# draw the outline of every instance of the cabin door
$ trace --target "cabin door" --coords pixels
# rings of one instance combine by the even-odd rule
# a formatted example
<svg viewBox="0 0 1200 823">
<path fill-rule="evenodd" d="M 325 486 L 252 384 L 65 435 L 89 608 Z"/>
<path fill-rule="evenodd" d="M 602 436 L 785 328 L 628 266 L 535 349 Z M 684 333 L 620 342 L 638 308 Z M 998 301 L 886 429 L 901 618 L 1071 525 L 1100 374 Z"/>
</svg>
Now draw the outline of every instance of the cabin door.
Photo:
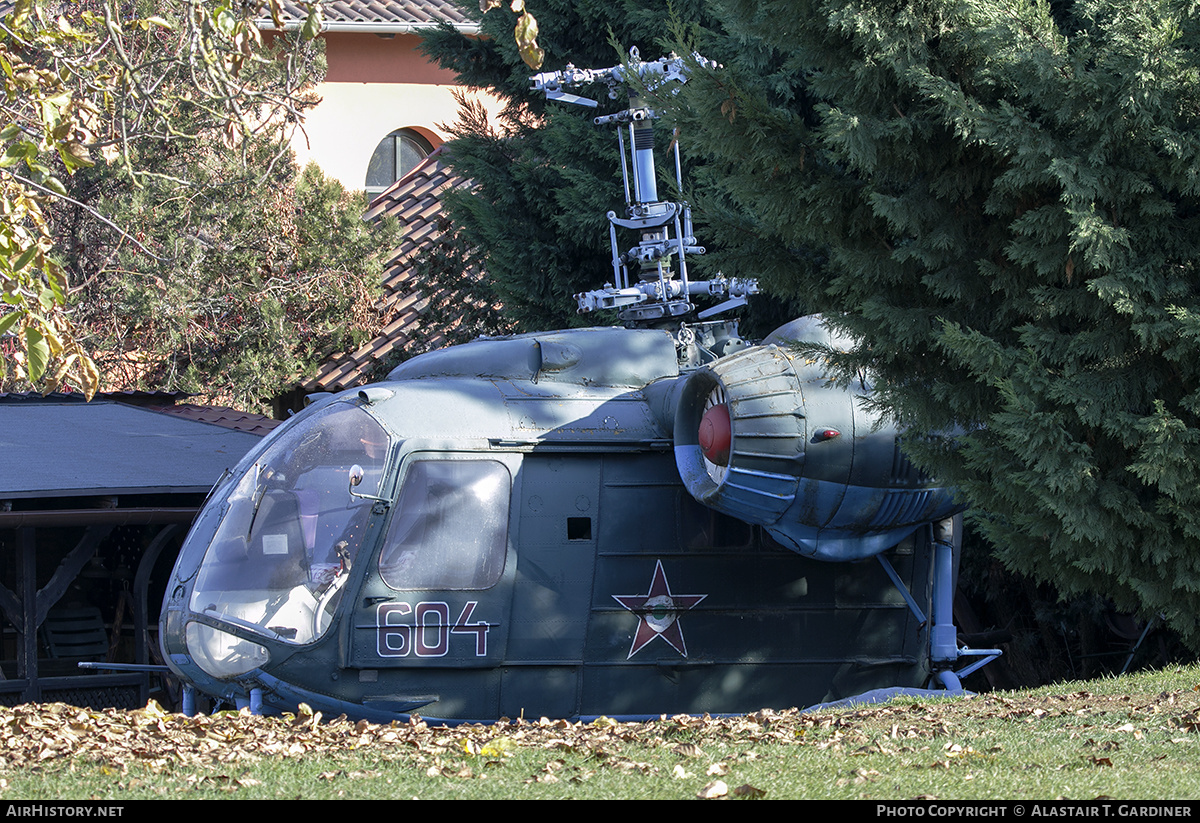
<svg viewBox="0 0 1200 823">
<path fill-rule="evenodd" d="M 525 456 L 518 506 L 520 517 L 516 571 L 506 664 L 502 671 L 500 715 L 512 717 L 568 717 L 577 714 L 600 525 L 599 494 L 602 462 L 605 458 L 597 454 L 532 454 Z"/>
</svg>

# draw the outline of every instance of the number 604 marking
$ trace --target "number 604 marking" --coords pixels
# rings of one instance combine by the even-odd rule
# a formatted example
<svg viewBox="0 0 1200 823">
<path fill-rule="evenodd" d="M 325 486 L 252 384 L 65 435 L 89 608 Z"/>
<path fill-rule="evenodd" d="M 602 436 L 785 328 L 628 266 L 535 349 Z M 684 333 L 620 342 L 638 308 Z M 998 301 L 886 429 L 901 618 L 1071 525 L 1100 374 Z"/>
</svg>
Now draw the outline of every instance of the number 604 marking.
<svg viewBox="0 0 1200 823">
<path fill-rule="evenodd" d="M 449 653 L 450 635 L 473 635 L 475 640 L 475 657 L 487 656 L 487 636 L 490 626 L 485 622 L 470 623 L 478 601 L 467 601 L 455 623 L 450 623 L 448 603 L 438 601 L 421 601 L 414 607 L 407 603 L 382 603 L 377 606 L 377 651 L 380 657 L 406 657 L 413 653 L 418 657 L 442 657 Z M 405 619 L 412 615 L 411 623 Z"/>
</svg>

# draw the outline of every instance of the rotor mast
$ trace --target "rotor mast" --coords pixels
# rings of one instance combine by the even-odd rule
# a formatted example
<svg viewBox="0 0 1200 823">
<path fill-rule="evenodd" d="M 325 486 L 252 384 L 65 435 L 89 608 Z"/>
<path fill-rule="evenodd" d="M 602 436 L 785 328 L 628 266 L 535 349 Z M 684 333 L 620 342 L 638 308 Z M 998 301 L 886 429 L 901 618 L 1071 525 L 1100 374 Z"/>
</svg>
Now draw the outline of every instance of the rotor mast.
<svg viewBox="0 0 1200 823">
<path fill-rule="evenodd" d="M 659 200 L 655 163 L 653 122 L 660 115 L 643 100 L 641 88 L 652 91 L 668 83 L 684 83 L 687 79 L 687 64 L 675 55 L 643 63 L 635 46 L 627 64 L 600 69 L 580 69 L 568 64 L 564 70 L 537 74 L 531 80 L 533 90 L 545 92 L 546 98 L 596 108 L 597 101 L 564 91 L 595 83 L 607 84 L 609 99 L 617 99 L 624 87 L 630 106 L 623 111 L 594 118 L 596 125 L 613 125 L 617 128 L 626 209 L 624 218 L 608 211 L 614 280 L 602 288 L 575 295 L 580 313 L 617 308 L 620 320 L 628 325 L 654 323 L 684 315 L 696 308 L 691 299 L 695 294 L 726 298 L 724 302 L 700 313 L 701 319 L 744 304 L 747 295 L 758 293 L 757 280 L 719 277 L 705 281 L 689 279 L 686 254 L 703 254 L 705 249 L 697 244 L 692 225 L 691 208 L 687 202 Z M 617 229 L 636 232 L 641 240 L 622 253 L 618 242 Z M 673 142 L 676 189 L 682 191 L 681 164 L 677 140 Z M 717 66 L 696 53 L 692 59 L 701 66 Z"/>
</svg>

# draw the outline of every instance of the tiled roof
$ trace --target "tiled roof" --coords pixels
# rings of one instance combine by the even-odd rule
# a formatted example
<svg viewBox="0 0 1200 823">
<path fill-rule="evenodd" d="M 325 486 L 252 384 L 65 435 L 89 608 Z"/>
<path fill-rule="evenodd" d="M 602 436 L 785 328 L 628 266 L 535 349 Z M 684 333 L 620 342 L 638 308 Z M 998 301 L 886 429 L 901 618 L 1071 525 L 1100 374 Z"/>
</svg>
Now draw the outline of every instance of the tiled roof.
<svg viewBox="0 0 1200 823">
<path fill-rule="evenodd" d="M 478 25 L 450 0 L 401 0 L 389 2 L 385 0 L 326 0 L 322 4 L 324 20 L 329 28 L 336 29 L 340 24 L 379 25 L 384 27 L 402 25 L 429 26 L 444 22 L 460 27 L 474 27 Z M 284 20 L 304 20 L 308 14 L 299 3 L 283 0 Z"/>
<path fill-rule="evenodd" d="M 191 404 L 179 404 L 154 409 L 162 413 L 176 416 L 195 421 L 208 423 L 237 431 L 264 436 L 283 422 L 263 415 L 238 411 L 232 408 L 216 406 L 203 406 Z"/>
<path fill-rule="evenodd" d="M 390 254 L 383 276 L 383 294 L 377 307 L 381 321 L 381 329 L 375 338 L 356 351 L 331 358 L 324 363 L 316 376 L 301 384 L 306 391 L 337 391 L 361 384 L 372 366 L 397 351 L 431 348 L 445 343 L 445 337 L 435 330 L 421 330 L 420 315 L 429 302 L 419 291 L 411 269 L 411 263 L 443 234 L 444 226 L 439 198 L 446 191 L 469 187 L 470 181 L 456 175 L 446 162 L 443 150 L 439 148 L 408 174 L 374 200 L 363 219 L 371 222 L 389 214 L 397 219 L 403 230 L 402 243 Z"/>
</svg>

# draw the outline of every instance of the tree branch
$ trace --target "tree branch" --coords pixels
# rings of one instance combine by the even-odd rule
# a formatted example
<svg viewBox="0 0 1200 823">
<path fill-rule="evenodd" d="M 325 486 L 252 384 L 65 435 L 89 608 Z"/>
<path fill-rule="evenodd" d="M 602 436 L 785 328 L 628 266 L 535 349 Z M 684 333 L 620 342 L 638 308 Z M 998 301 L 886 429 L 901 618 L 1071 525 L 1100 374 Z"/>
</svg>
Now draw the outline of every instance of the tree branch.
<svg viewBox="0 0 1200 823">
<path fill-rule="evenodd" d="M 170 258 L 165 258 L 155 255 L 143 244 L 115 223 L 107 218 L 91 207 L 64 194 L 57 192 L 20 175 L 9 169 L 5 168 L 0 170 L 22 184 L 65 202 L 83 209 L 100 221 L 116 231 L 123 237 L 135 245 L 143 252 L 155 260 L 161 262 L 169 262 Z"/>
</svg>

